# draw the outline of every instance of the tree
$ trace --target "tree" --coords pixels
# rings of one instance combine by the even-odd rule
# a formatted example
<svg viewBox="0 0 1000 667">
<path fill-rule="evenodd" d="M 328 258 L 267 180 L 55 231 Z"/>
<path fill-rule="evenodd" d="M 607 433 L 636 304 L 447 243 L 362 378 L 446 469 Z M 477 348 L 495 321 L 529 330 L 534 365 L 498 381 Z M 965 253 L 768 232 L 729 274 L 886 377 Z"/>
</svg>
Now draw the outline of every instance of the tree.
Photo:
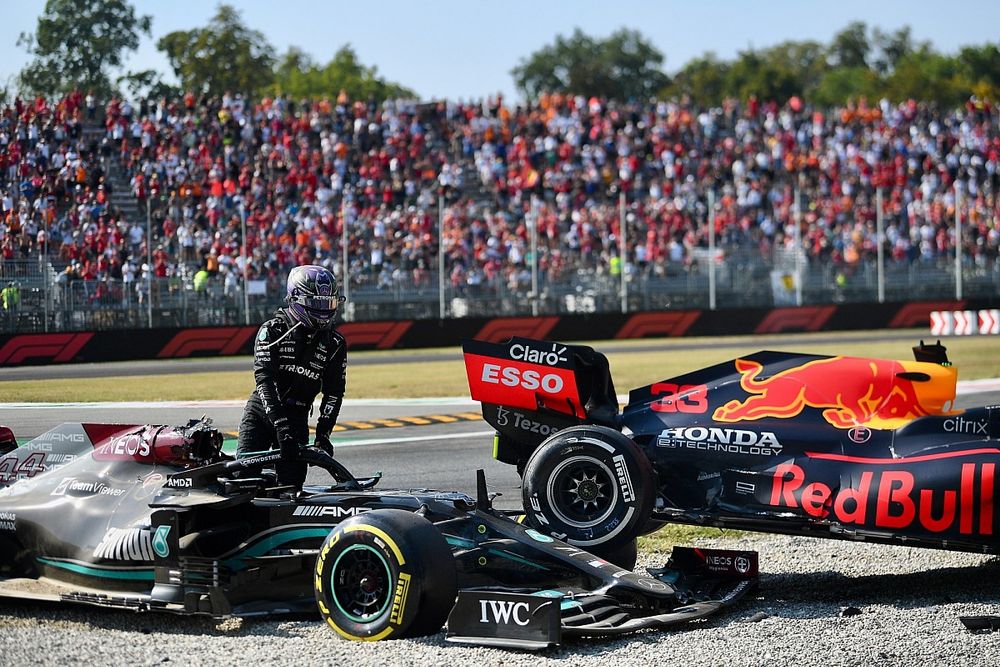
<svg viewBox="0 0 1000 667">
<path fill-rule="evenodd" d="M 688 96 L 699 104 L 708 105 L 720 104 L 728 91 L 727 82 L 730 63 L 719 60 L 714 52 L 707 52 L 700 58 L 696 58 L 690 61 L 675 75 L 671 84 L 666 90 L 667 95 Z"/>
<path fill-rule="evenodd" d="M 287 94 L 297 97 L 318 97 L 335 95 L 344 90 L 351 99 L 373 99 L 380 101 L 389 98 L 413 98 L 417 95 L 411 90 L 399 84 L 379 78 L 376 67 L 365 67 L 348 43 L 339 49 L 328 64 L 320 66 L 306 53 L 297 47 L 290 47 L 280 60 L 275 71 L 274 92 L 278 94 Z"/>
<path fill-rule="evenodd" d="M 871 51 L 871 46 L 868 40 L 866 23 L 859 21 L 855 21 L 850 23 L 841 31 L 834 36 L 829 48 L 829 53 L 833 63 L 839 67 L 854 68 L 863 68 L 868 67 L 868 58 Z"/>
<path fill-rule="evenodd" d="M 914 46 L 910 26 L 905 26 L 893 33 L 887 33 L 878 28 L 873 31 L 873 40 L 881 53 L 873 62 L 875 70 L 884 75 L 892 72 L 903 58 L 914 51 Z"/>
<path fill-rule="evenodd" d="M 178 88 L 165 82 L 160 73 L 155 70 L 144 70 L 136 72 L 131 72 L 117 79 L 117 85 L 123 86 L 133 99 L 144 96 L 148 98 L 177 97 L 183 92 Z"/>
<path fill-rule="evenodd" d="M 969 46 L 961 48 L 957 57 L 960 72 L 968 83 L 972 92 L 981 98 L 985 98 L 995 102 L 1000 101 L 1000 48 L 995 44 L 986 44 L 981 46 Z"/>
<path fill-rule="evenodd" d="M 769 52 L 743 51 L 729 69 L 726 80 L 726 89 L 739 98 L 746 99 L 752 94 L 763 100 L 776 100 L 782 103 L 794 95 L 802 95 L 803 85 L 798 73 L 790 67 L 791 64 L 775 57 Z"/>
<path fill-rule="evenodd" d="M 892 75 L 886 80 L 884 93 L 892 100 L 914 99 L 933 101 L 950 106 L 961 104 L 971 94 L 968 81 L 961 76 L 958 59 L 939 53 L 927 45 L 903 57 L 897 65 Z"/>
<path fill-rule="evenodd" d="M 34 58 L 19 74 L 19 86 L 23 91 L 34 94 L 55 95 L 77 89 L 93 90 L 98 96 L 108 96 L 116 91 L 110 77 L 110 70 L 121 66 L 126 54 L 138 48 L 141 34 L 150 35 L 151 16 L 137 16 L 132 5 L 125 0 L 48 0 L 40 17 L 34 34 L 22 33 L 18 41 Z"/>
<path fill-rule="evenodd" d="M 880 85 L 877 75 L 870 69 L 863 67 L 843 67 L 829 70 L 822 78 L 810 97 L 812 101 L 821 106 L 830 106 L 841 105 L 849 100 L 864 97 L 878 97 Z"/>
<path fill-rule="evenodd" d="M 569 38 L 558 35 L 553 44 L 546 46 L 523 59 L 511 72 L 517 86 L 527 97 L 534 98 L 544 92 L 564 92 L 600 96 L 622 100 L 653 96 L 669 83 L 669 79 L 660 69 L 664 61 L 663 55 L 636 30 L 620 29 L 602 41 L 587 35 L 577 28 Z"/>
<path fill-rule="evenodd" d="M 760 51 L 760 56 L 771 68 L 782 71 L 785 76 L 792 75 L 796 82 L 796 94 L 807 95 L 818 86 L 819 82 L 830 68 L 826 58 L 826 48 L 820 43 L 815 41 L 808 40 L 804 41 L 786 41 Z"/>
<path fill-rule="evenodd" d="M 206 27 L 168 33 L 157 42 L 157 48 L 164 52 L 183 88 L 213 94 L 229 91 L 253 95 L 261 92 L 271 84 L 274 78 L 272 68 L 274 64 L 273 49 L 262 33 L 247 27 L 242 21 L 240 13 L 230 5 L 220 4 L 215 15 Z"/>
</svg>

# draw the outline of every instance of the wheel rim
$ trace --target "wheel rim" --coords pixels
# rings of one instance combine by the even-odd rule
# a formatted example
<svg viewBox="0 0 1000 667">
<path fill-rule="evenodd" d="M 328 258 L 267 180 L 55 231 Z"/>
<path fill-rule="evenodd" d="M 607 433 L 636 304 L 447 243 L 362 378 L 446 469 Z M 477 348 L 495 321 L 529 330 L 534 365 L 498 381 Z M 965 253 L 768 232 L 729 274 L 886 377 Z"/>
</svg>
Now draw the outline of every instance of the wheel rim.
<svg viewBox="0 0 1000 667">
<path fill-rule="evenodd" d="M 391 600 L 392 578 L 389 563 L 379 551 L 367 545 L 352 545 L 340 554 L 334 563 L 330 577 L 334 603 L 342 614 L 353 621 L 360 623 L 367 623 L 381 616 L 387 609 Z"/>
<path fill-rule="evenodd" d="M 548 480 L 547 491 L 550 506 L 557 519 L 570 526 L 578 528 L 589 528 L 606 520 L 614 511 L 618 498 L 618 487 L 613 474 L 609 467 L 599 460 L 589 456 L 575 456 L 562 461 L 553 471 Z"/>
</svg>

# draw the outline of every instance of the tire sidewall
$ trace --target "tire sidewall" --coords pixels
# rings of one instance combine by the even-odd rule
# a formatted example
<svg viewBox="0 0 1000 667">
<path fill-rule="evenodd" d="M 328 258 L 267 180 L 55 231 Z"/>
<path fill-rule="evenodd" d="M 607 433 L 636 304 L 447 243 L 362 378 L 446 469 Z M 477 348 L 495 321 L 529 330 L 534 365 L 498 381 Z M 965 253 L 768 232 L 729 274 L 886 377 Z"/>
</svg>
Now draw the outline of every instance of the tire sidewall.
<svg viewBox="0 0 1000 667">
<path fill-rule="evenodd" d="M 533 453 L 526 466 L 522 490 L 527 520 L 535 528 L 586 550 L 599 547 L 609 549 L 622 546 L 634 539 L 649 517 L 654 500 L 652 467 L 639 448 L 621 433 L 604 427 L 586 426 L 567 429 L 552 436 Z M 567 503 L 566 480 L 575 470 L 598 472 L 600 477 L 612 485 L 609 491 L 613 497 L 610 508 L 595 510 L 594 515 L 583 520 L 579 511 L 574 512 Z"/>
<path fill-rule="evenodd" d="M 326 539 L 317 557 L 314 580 L 317 603 L 321 614 L 330 627 L 342 637 L 352 640 L 374 641 L 402 636 L 414 619 L 420 596 L 420 578 L 414 567 L 412 559 L 408 561 L 400 546 L 387 529 L 376 520 L 362 521 L 352 518 L 338 525 Z M 352 619 L 337 601 L 337 580 L 343 573 L 343 562 L 340 558 L 354 549 L 370 550 L 389 572 L 389 585 L 385 607 L 377 615 L 363 622 Z"/>
</svg>

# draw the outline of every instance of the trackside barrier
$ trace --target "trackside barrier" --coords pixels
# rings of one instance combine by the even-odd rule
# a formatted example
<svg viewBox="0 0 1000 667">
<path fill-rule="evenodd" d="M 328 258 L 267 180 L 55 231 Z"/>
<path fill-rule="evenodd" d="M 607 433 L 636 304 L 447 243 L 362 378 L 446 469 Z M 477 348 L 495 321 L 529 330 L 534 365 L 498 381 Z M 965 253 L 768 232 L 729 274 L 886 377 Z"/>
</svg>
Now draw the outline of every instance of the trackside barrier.
<svg viewBox="0 0 1000 667">
<path fill-rule="evenodd" d="M 973 310 L 934 311 L 930 312 L 930 327 L 931 335 L 937 336 L 964 335 L 995 335 L 1000 334 L 1000 309 L 982 309 L 977 311 Z"/>
<path fill-rule="evenodd" d="M 552 314 L 535 317 L 473 317 L 446 319 L 405 319 L 381 321 L 350 321 L 338 325 L 351 350 L 421 348 L 459 345 L 464 338 L 498 343 L 515 336 L 566 341 L 659 338 L 688 336 L 763 335 L 790 332 L 806 332 L 924 328 L 932 321 L 932 313 L 962 313 L 963 322 L 976 322 L 976 312 L 985 311 L 992 327 L 996 326 L 1000 296 L 989 299 L 952 301 L 923 301 L 878 304 L 858 303 L 812 305 L 803 307 L 664 310 L 633 313 Z M 258 324 L 247 326 L 119 329 L 0 335 L 0 367 L 8 366 L 225 356 L 251 354 Z M 947 318 L 953 329 L 955 317 Z"/>
</svg>

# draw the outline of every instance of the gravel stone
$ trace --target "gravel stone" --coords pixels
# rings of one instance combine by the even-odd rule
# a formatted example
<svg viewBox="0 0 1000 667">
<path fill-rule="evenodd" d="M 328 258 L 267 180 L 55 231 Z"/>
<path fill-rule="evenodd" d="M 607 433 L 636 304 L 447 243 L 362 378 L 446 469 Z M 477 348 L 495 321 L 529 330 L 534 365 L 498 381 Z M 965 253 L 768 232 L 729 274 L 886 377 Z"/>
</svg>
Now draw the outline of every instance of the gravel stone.
<svg viewBox="0 0 1000 667">
<path fill-rule="evenodd" d="M 1000 633 L 973 634 L 963 627 L 958 616 L 1000 614 L 1000 561 L 997 557 L 784 536 L 751 536 L 698 541 L 698 545 L 759 550 L 762 571 L 759 589 L 735 607 L 716 616 L 667 632 L 646 632 L 613 640 L 576 640 L 554 650 L 532 653 L 453 645 L 444 641 L 444 633 L 418 639 L 368 643 L 345 642 L 313 617 L 214 620 L 137 613 L 78 606 L 0 600 L 0 665 L 114 664 L 136 666 L 178 663 L 187 666 L 223 664 L 370 665 L 476 665 L 533 666 L 550 664 L 634 667 L 643 664 L 727 665 L 897 665 L 928 664 L 995 665 L 1000 655 Z M 642 565 L 662 565 L 666 554 L 642 554 Z M 846 618 L 845 610 L 853 608 L 862 612 Z"/>
</svg>

